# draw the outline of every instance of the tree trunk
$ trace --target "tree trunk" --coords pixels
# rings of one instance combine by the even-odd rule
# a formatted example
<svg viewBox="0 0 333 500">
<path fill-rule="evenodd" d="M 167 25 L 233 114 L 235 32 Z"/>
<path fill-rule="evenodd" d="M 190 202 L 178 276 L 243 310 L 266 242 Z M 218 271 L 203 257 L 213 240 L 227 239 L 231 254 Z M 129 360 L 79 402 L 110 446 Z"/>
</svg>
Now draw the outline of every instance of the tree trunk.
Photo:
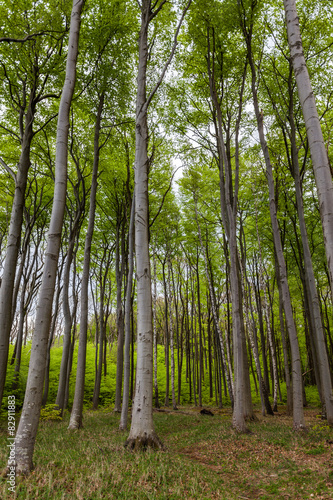
<svg viewBox="0 0 333 500">
<path fill-rule="evenodd" d="M 296 141 L 296 129 L 294 121 L 293 106 L 293 95 L 290 81 L 289 85 L 290 109 L 289 115 L 291 130 L 291 139 L 292 167 L 295 184 L 296 202 L 303 250 L 305 279 L 308 294 L 310 319 L 312 324 L 311 330 L 314 334 L 315 354 L 319 368 L 320 380 L 317 382 L 324 400 L 323 409 L 323 414 L 326 414 L 328 425 L 333 426 L 333 402 L 332 385 L 330 376 L 330 372 L 323 328 L 320 310 L 320 307 L 312 261 L 305 220 L 299 168 L 298 151 Z"/>
<path fill-rule="evenodd" d="M 129 260 L 126 292 L 125 309 L 125 344 L 124 367 L 124 379 L 123 396 L 122 409 L 119 430 L 127 430 L 129 400 L 130 378 L 130 360 L 131 322 L 131 300 L 133 284 L 134 254 L 134 226 L 135 204 L 135 199 L 133 196 L 131 210 L 129 232 L 129 243 L 128 262 Z"/>
<path fill-rule="evenodd" d="M 248 330 L 250 341 L 251 347 L 253 354 L 259 385 L 259 389 L 261 401 L 262 409 L 262 414 L 265 415 L 265 410 L 270 415 L 274 415 L 273 411 L 270 404 L 266 387 L 262 375 L 261 371 L 261 367 L 258 344 L 257 331 L 252 304 L 251 297 L 251 287 L 246 271 L 246 267 L 244 264 L 243 268 L 244 280 L 244 289 L 245 287 L 245 282 L 248 286 L 248 300 L 249 301 L 245 300 L 245 308 L 249 323 Z M 251 318 L 252 321 L 250 321 L 250 314 Z"/>
<path fill-rule="evenodd" d="M 81 291 L 81 304 L 80 327 L 78 356 L 75 389 L 73 405 L 68 429 L 77 429 L 82 427 L 82 417 L 84 394 L 84 386 L 86 362 L 86 352 L 88 321 L 88 292 L 90 263 L 91 249 L 94 227 L 96 202 L 97 182 L 100 146 L 99 145 L 99 137 L 104 99 L 104 94 L 101 94 L 95 123 L 94 146 L 94 157 L 90 196 L 89 218 L 87 231 L 85 241 L 83 269 Z"/>
<path fill-rule="evenodd" d="M 167 408 L 169 406 L 170 378 L 169 355 L 170 350 L 169 349 L 169 307 L 168 298 L 167 285 L 165 273 L 165 267 L 166 259 L 164 259 L 162 266 L 163 277 L 164 295 L 164 308 L 165 306 L 164 323 L 165 327 L 164 334 L 164 346 L 165 362 L 166 378 L 165 401 L 164 403 Z"/>
<path fill-rule="evenodd" d="M 197 293 L 198 313 L 199 347 L 198 357 L 199 359 L 198 387 L 199 405 L 201 408 L 202 404 L 202 384 L 204 372 L 203 366 L 202 339 L 201 311 L 200 283 L 199 274 L 199 249 L 197 248 L 196 271 Z"/>
<path fill-rule="evenodd" d="M 197 406 L 197 400 L 196 381 L 197 377 L 196 376 L 196 341 L 195 336 L 196 338 L 195 317 L 195 300 L 194 287 L 192 275 L 190 271 L 191 294 L 191 327 L 192 341 L 192 345 L 190 342 L 190 356 L 192 357 L 193 375 L 193 392 L 194 406 Z M 191 364 L 190 362 L 190 370 L 191 368 Z"/>
<path fill-rule="evenodd" d="M 121 399 L 123 375 L 124 353 L 124 322 L 122 298 L 122 287 L 124 271 L 125 255 L 124 256 L 123 234 L 120 239 L 121 221 L 117 221 L 116 262 L 116 271 L 117 293 L 117 357 L 116 380 L 115 403 L 114 412 L 121 412 Z M 120 246 L 122 251 L 120 253 Z M 121 264 L 119 263 L 121 258 Z"/>
<path fill-rule="evenodd" d="M 273 172 L 268 147 L 264 133 L 263 120 L 263 115 L 259 109 L 256 85 L 256 71 L 253 59 L 251 43 L 252 31 L 243 26 L 244 35 L 247 45 L 249 63 L 251 68 L 252 78 L 252 94 L 260 141 L 261 146 L 265 160 L 268 185 L 269 189 L 270 215 L 273 234 L 274 244 L 279 272 L 280 288 L 282 295 L 283 305 L 290 342 L 292 357 L 293 377 L 292 381 L 293 391 L 293 426 L 295 430 L 300 430 L 305 429 L 302 395 L 302 377 L 299 347 L 295 323 L 293 318 L 290 294 L 288 283 L 286 266 L 282 247 L 281 238 L 277 217 L 274 187 Z"/>
<path fill-rule="evenodd" d="M 319 202 L 319 206 L 324 235 L 324 239 L 330 282 L 331 292 L 333 296 L 333 185 L 329 162 L 321 128 L 316 104 L 304 55 L 295 0 L 284 0 L 285 17 L 286 19 L 289 48 L 299 96 L 305 123 L 315 177 Z"/>
<path fill-rule="evenodd" d="M 33 467 L 32 460 L 42 401 L 47 345 L 52 314 L 52 306 L 56 277 L 63 219 L 66 201 L 67 173 L 67 147 L 69 127 L 69 112 L 75 85 L 81 12 L 84 2 L 75 0 L 73 4 L 69 38 L 65 81 L 59 108 L 56 147 L 56 173 L 53 204 L 45 259 L 43 276 L 37 309 L 36 322 L 32 345 L 28 377 L 25 396 L 22 412 L 16 436 L 16 473 L 21 474 L 28 473 Z"/>
<path fill-rule="evenodd" d="M 153 301 L 153 331 L 154 353 L 154 383 L 155 403 L 155 407 L 158 408 L 160 407 L 159 402 L 158 392 L 157 371 L 157 326 L 156 313 L 157 291 L 156 265 L 156 256 L 154 250 L 153 257 L 153 262 L 154 276 L 153 280 L 154 284 Z"/>
<path fill-rule="evenodd" d="M 16 344 L 16 355 L 14 373 L 13 381 L 12 386 L 12 390 L 13 392 L 17 390 L 19 383 L 19 374 L 20 370 L 22 349 L 23 337 L 24 322 L 26 311 L 25 305 L 26 281 L 25 281 L 22 288 L 21 293 L 21 298 L 19 316 L 19 320 L 17 337 Z"/>
<path fill-rule="evenodd" d="M 105 286 L 105 281 L 103 284 L 101 281 L 100 298 L 99 328 L 98 353 L 98 362 L 93 395 L 93 410 L 97 410 L 99 402 L 100 390 L 102 376 L 103 366 L 103 361 L 104 351 L 103 349 L 105 340 L 106 320 L 104 316 L 104 308 Z M 97 350 L 97 344 L 96 346 L 96 352 Z"/>
<path fill-rule="evenodd" d="M 148 135 L 147 114 L 148 108 L 146 96 L 146 77 L 148 54 L 148 29 L 151 18 L 151 0 L 143 0 L 141 6 L 141 26 L 139 40 L 139 63 L 137 83 L 136 121 L 135 185 L 135 243 L 137 286 L 137 363 L 135 392 L 130 433 L 126 443 L 129 448 L 138 449 L 146 446 L 161 448 L 162 444 L 154 430 L 152 405 L 153 393 L 153 353 L 152 320 L 151 281 L 149 249 L 149 238 L 148 234 L 149 226 L 148 197 Z"/>
<path fill-rule="evenodd" d="M 273 335 L 269 316 L 268 309 L 268 305 L 266 289 L 266 284 L 264 278 L 264 273 L 261 243 L 258 226 L 257 209 L 256 210 L 256 226 L 257 238 L 259 250 L 259 294 L 261 289 L 263 292 L 263 310 L 266 321 L 267 329 L 267 333 L 271 356 L 272 364 L 273 378 L 273 412 L 277 412 L 278 382 L 278 378 L 276 358 L 275 352 L 273 344 Z"/>
<path fill-rule="evenodd" d="M 46 359 L 45 375 L 44 386 L 44 390 L 42 402 L 42 406 L 45 406 L 47 402 L 49 389 L 49 380 L 50 360 L 51 356 L 50 355 L 51 347 L 53 342 L 55 329 L 59 310 L 59 306 L 60 296 L 62 289 L 61 285 L 60 285 L 63 268 L 63 260 L 59 269 L 58 267 L 58 286 L 56 286 L 56 297 L 54 301 L 54 310 L 51 323 L 49 339 L 48 340 Z"/>
<path fill-rule="evenodd" d="M 177 280 L 177 286 L 175 286 L 175 282 L 173 269 L 171 265 L 172 287 L 174 297 L 175 315 L 176 342 L 177 346 L 177 390 L 178 388 L 177 395 L 177 404 L 180 405 L 181 381 L 181 377 L 182 355 L 182 343 L 179 337 L 179 296 L 178 291 L 181 287 L 180 278 L 180 272 Z M 179 283 L 179 288 L 178 286 Z M 181 350 L 181 355 L 180 353 Z"/>
<path fill-rule="evenodd" d="M 135 221 L 135 240 L 137 275 L 137 361 L 136 384 L 130 433 L 126 443 L 130 448 L 139 449 L 146 446 L 161 448 L 162 444 L 154 431 L 152 406 L 153 392 L 153 346 L 152 313 L 151 280 L 149 249 L 149 219 L 148 196 L 148 173 L 149 169 L 148 148 L 148 130 L 147 115 L 150 102 L 163 80 L 166 71 L 171 61 L 177 46 L 177 37 L 186 12 L 192 0 L 189 0 L 184 10 L 178 25 L 169 57 L 154 88 L 148 97 L 146 96 L 147 64 L 149 55 L 148 42 L 148 32 L 149 24 L 164 5 L 164 1 L 156 8 L 156 1 L 152 7 L 151 0 L 143 0 L 139 4 L 141 11 L 141 23 L 139 39 L 139 62 L 137 82 L 136 119 L 135 185 L 135 200 L 136 204 Z"/>
<path fill-rule="evenodd" d="M 170 344 L 171 368 L 171 380 L 172 400 L 173 410 L 177 410 L 176 400 L 175 393 L 175 373 L 174 350 L 174 339 L 173 328 L 172 307 L 172 303 L 171 280 L 171 261 L 169 255 L 168 260 L 168 286 L 167 295 L 168 299 L 169 319 Z"/>
<path fill-rule="evenodd" d="M 79 216 L 77 215 L 76 220 L 70 233 L 69 243 L 66 258 L 63 281 L 63 294 L 62 299 L 64 322 L 63 347 L 59 378 L 57 395 L 55 404 L 59 407 L 61 414 L 63 414 L 64 406 L 65 392 L 68 368 L 68 361 L 71 342 L 71 335 L 73 320 L 70 308 L 69 298 L 70 276 L 71 265 L 74 257 L 74 247 L 76 238 L 77 224 Z"/>
<path fill-rule="evenodd" d="M 234 388 L 233 427 L 240 432 L 247 432 L 245 419 L 253 417 L 253 413 L 250 393 L 248 390 L 250 386 L 242 308 L 240 279 L 236 236 L 239 170 L 238 143 L 238 138 L 242 107 L 242 103 L 246 72 L 246 65 L 244 69 L 243 80 L 240 95 L 235 134 L 235 158 L 236 162 L 235 175 L 235 189 L 232 193 L 232 172 L 225 146 L 224 139 L 222 113 L 216 90 L 214 70 L 215 45 L 214 30 L 212 34 L 213 38 L 212 52 L 210 45 L 210 32 L 208 27 L 207 36 L 207 59 L 211 101 L 216 112 L 217 122 L 215 118 L 216 140 L 218 152 L 218 157 L 220 180 L 220 191 L 221 213 L 224 229 L 228 239 L 230 254 L 230 279 L 232 303 L 232 323 L 234 358 L 234 369 L 235 381 Z"/>
<path fill-rule="evenodd" d="M 196 195 L 194 195 L 195 216 L 198 230 L 198 234 L 202 253 L 204 258 L 205 266 L 205 271 L 210 293 L 210 297 L 215 328 L 219 339 L 222 357 L 222 361 L 227 380 L 228 390 L 232 408 L 234 404 L 234 396 L 233 383 L 232 379 L 229 375 L 229 371 L 226 359 L 224 344 L 221 330 L 219 325 L 215 300 L 215 296 L 211 280 L 211 277 L 208 268 L 207 257 L 205 249 L 203 243 L 200 224 L 199 224 Z"/>
<path fill-rule="evenodd" d="M 33 123 L 35 112 L 35 88 L 32 93 L 25 119 L 25 127 L 23 135 L 21 139 L 22 143 L 21 152 L 17 174 L 15 180 L 15 189 L 10 222 L 6 255 L 0 290 L 0 408 L 1 406 L 6 376 L 9 346 L 10 333 L 12 324 L 13 294 L 18 256 L 20 248 L 23 214 L 28 173 L 30 166 L 30 150 L 33 137 Z"/>
</svg>

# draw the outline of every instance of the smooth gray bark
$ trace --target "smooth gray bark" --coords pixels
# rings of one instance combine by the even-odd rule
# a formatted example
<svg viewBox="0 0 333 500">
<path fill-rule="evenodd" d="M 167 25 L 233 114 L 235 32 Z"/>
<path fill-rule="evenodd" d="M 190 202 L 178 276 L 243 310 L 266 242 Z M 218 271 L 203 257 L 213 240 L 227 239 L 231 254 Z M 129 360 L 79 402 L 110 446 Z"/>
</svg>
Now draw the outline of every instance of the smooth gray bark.
<svg viewBox="0 0 333 500">
<path fill-rule="evenodd" d="M 319 201 L 319 207 L 324 235 L 324 239 L 330 283 L 332 296 L 333 294 L 333 185 L 331 172 L 327 152 L 325 146 L 314 95 L 304 55 L 302 42 L 295 0 L 284 0 L 285 17 L 287 26 L 287 33 L 292 65 L 294 72 L 300 101 L 304 118 L 311 155 L 317 190 Z"/>
<path fill-rule="evenodd" d="M 121 223 L 118 218 L 117 225 L 116 257 L 116 271 L 117 293 L 117 356 L 116 379 L 115 405 L 114 410 L 116 412 L 121 412 L 121 399 L 123 376 L 124 352 L 124 317 L 123 310 L 122 291 L 123 277 L 125 268 L 124 263 L 125 265 L 124 238 L 124 234 L 120 238 L 121 227 Z"/>
<path fill-rule="evenodd" d="M 148 131 L 147 116 L 149 104 L 160 85 L 176 49 L 179 30 L 186 12 L 192 0 L 190 0 L 182 15 L 175 34 L 174 41 L 170 55 L 153 90 L 147 98 L 146 91 L 148 52 L 148 29 L 151 21 L 164 5 L 164 0 L 153 10 L 151 0 L 142 0 L 140 5 L 141 13 L 141 23 L 139 39 L 139 62 L 137 82 L 135 176 L 135 241 L 137 292 L 137 361 L 136 380 L 131 429 L 125 445 L 136 450 L 147 446 L 161 448 L 162 444 L 155 432 L 153 422 L 153 341 L 152 318 L 151 276 L 150 267 L 149 244 L 148 177 L 149 160 L 148 155 Z"/>
<path fill-rule="evenodd" d="M 286 265 L 284 257 L 279 227 L 278 223 L 276 206 L 273 173 L 269 151 L 264 132 L 263 121 L 263 114 L 259 109 L 256 84 L 257 77 L 255 65 L 253 59 L 251 42 L 252 36 L 252 26 L 248 32 L 247 27 L 243 26 L 244 35 L 247 46 L 248 56 L 252 77 L 252 95 L 261 147 L 265 159 L 267 182 L 268 180 L 270 214 L 277 265 L 279 270 L 278 276 L 280 284 L 280 288 L 285 316 L 290 342 L 292 357 L 292 371 L 293 375 L 292 379 L 293 397 L 293 426 L 295 430 L 300 430 L 305 429 L 305 424 L 303 408 L 302 389 L 302 376 L 300 354 L 296 328 L 293 316 L 290 293 L 288 282 Z"/>
<path fill-rule="evenodd" d="M 131 330 L 131 302 L 133 283 L 134 259 L 134 226 L 135 204 L 135 198 L 133 196 L 132 203 L 129 230 L 128 270 L 125 306 L 125 341 L 124 364 L 124 373 L 123 396 L 121 416 L 119 428 L 121 430 L 126 430 L 128 418 L 129 399 L 130 379 L 130 352 Z"/>
<path fill-rule="evenodd" d="M 45 373 L 44 386 L 44 390 L 42 402 L 42 406 L 45 406 L 47 402 L 49 389 L 49 379 L 50 361 L 51 357 L 50 353 L 52 344 L 54 339 L 54 335 L 59 309 L 60 295 L 62 290 L 61 281 L 62 271 L 63 273 L 64 260 L 62 260 L 61 266 L 58 267 L 57 275 L 56 290 L 56 296 L 54 301 L 53 314 L 51 324 L 50 331 L 47 348 L 46 360 Z"/>
<path fill-rule="evenodd" d="M 137 294 L 137 362 L 135 392 L 130 433 L 125 445 L 135 449 L 148 446 L 161 448 L 162 444 L 154 431 L 152 406 L 153 386 L 153 350 L 152 317 L 151 284 L 148 231 L 149 227 L 148 198 L 148 130 L 147 117 L 148 105 L 146 95 L 146 75 L 148 55 L 148 29 L 151 18 L 151 4 L 150 0 L 143 0 L 141 8 L 141 26 L 139 40 L 139 63 L 137 85 L 136 124 L 135 180 L 135 243 Z"/>
<path fill-rule="evenodd" d="M 175 374 L 174 351 L 174 332 L 173 328 L 172 307 L 172 301 L 171 278 L 171 260 L 169 255 L 167 260 L 168 266 L 168 278 L 167 283 L 168 287 L 167 294 L 168 301 L 169 317 L 169 322 L 170 344 L 171 370 L 171 381 L 172 401 L 173 409 L 175 410 L 177 409 L 175 393 Z"/>
<path fill-rule="evenodd" d="M 35 112 L 35 93 L 36 89 L 34 88 L 30 96 L 28 109 L 25 118 L 25 125 L 23 135 L 21 139 L 22 143 L 18 169 L 15 179 L 15 189 L 10 222 L 5 261 L 0 290 L 0 408 L 1 405 L 6 376 L 10 334 L 12 323 L 13 295 L 17 262 L 20 248 L 22 224 L 28 173 L 30 166 L 30 154 L 31 144 L 33 137 L 33 123 Z"/>
<path fill-rule="evenodd" d="M 308 295 L 310 319 L 312 324 L 312 331 L 314 335 L 315 356 L 319 372 L 320 379 L 317 383 L 323 398 L 323 414 L 326 415 L 328 424 L 333 427 L 333 398 L 329 364 L 321 315 L 319 300 L 310 249 L 305 219 L 299 167 L 298 151 L 296 141 L 296 128 L 294 120 L 293 107 L 293 99 L 292 88 L 289 89 L 290 101 L 290 108 L 289 117 L 291 129 L 291 150 L 292 168 L 295 184 L 296 202 L 302 243 L 304 260 L 304 269 L 306 286 Z"/>
<path fill-rule="evenodd" d="M 38 301 L 36 321 L 32 344 L 28 377 L 24 402 L 21 416 L 16 435 L 16 473 L 21 474 L 28 473 L 33 467 L 33 452 L 38 426 L 42 400 L 47 346 L 52 314 L 52 309 L 62 228 L 66 199 L 67 177 L 67 160 L 68 154 L 67 147 L 69 127 L 69 113 L 75 84 L 81 12 L 85 0 L 74 0 L 72 10 L 65 80 L 59 109 L 56 145 L 56 159 L 55 166 L 56 172 L 53 204 L 45 257 L 42 283 Z"/>
<path fill-rule="evenodd" d="M 94 229 L 96 203 L 97 181 L 100 148 L 99 143 L 99 138 L 101 123 L 101 119 L 104 101 L 104 94 L 101 94 L 95 123 L 94 146 L 94 157 L 90 196 L 89 218 L 87 231 L 85 241 L 84 258 L 81 291 L 81 305 L 80 328 L 78 357 L 74 398 L 72 410 L 68 429 L 77 429 L 82 427 L 82 417 L 84 394 L 84 386 L 86 362 L 86 353 L 88 322 L 88 293 L 91 247 Z"/>
<path fill-rule="evenodd" d="M 246 71 L 246 66 L 244 71 L 239 103 L 235 134 L 235 160 L 236 166 L 235 170 L 234 193 L 232 193 L 232 175 L 231 166 L 227 156 L 224 139 L 222 113 L 216 90 L 214 70 L 214 47 L 210 48 L 210 33 L 208 28 L 207 33 L 207 63 L 211 100 L 216 112 L 217 121 L 216 126 L 216 140 L 218 152 L 218 158 L 220 177 L 220 193 L 221 215 L 225 232 L 227 237 L 230 253 L 230 279 L 232 302 L 232 320 L 234 363 L 234 375 L 235 381 L 234 388 L 233 427 L 240 432 L 247 432 L 245 420 L 253 417 L 253 412 L 251 398 L 246 346 L 243 316 L 241 294 L 241 287 L 237 245 L 237 216 L 239 173 L 238 141 L 239 127 L 242 109 L 242 102 Z"/>
</svg>

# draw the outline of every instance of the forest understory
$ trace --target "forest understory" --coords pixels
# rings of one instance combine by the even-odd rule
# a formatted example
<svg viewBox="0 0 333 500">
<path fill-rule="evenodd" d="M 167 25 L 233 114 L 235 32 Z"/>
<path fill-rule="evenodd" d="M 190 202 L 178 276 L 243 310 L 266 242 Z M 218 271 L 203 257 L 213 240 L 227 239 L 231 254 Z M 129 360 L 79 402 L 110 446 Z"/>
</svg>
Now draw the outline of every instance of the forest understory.
<svg viewBox="0 0 333 500">
<path fill-rule="evenodd" d="M 15 495 L 16 499 L 78 499 L 83 500 L 104 499 L 211 499 L 296 499 L 331 499 L 333 495 L 333 440 L 332 431 L 322 419 L 318 408 L 310 407 L 305 409 L 305 417 L 308 433 L 296 433 L 292 431 L 292 417 L 286 415 L 286 406 L 279 406 L 279 411 L 273 416 L 262 417 L 259 408 L 255 409 L 256 421 L 249 423 L 251 434 L 237 434 L 231 427 L 232 408 L 205 407 L 213 412 L 213 416 L 201 415 L 199 407 L 181 406 L 177 412 L 164 407 L 154 412 L 154 426 L 165 447 L 164 451 L 128 452 L 123 445 L 127 434 L 119 431 L 119 415 L 110 407 L 94 412 L 89 410 L 84 413 L 84 427 L 80 431 L 68 432 L 69 412 L 62 421 L 43 420 L 39 427 L 34 458 L 35 469 L 28 478 L 18 478 Z M 6 428 L 1 424 L 0 435 L 0 466 L 2 471 L 7 461 L 6 439 Z M 1 475 L 0 494 L 1 499 L 13 498 L 7 490 L 6 477 Z"/>
</svg>

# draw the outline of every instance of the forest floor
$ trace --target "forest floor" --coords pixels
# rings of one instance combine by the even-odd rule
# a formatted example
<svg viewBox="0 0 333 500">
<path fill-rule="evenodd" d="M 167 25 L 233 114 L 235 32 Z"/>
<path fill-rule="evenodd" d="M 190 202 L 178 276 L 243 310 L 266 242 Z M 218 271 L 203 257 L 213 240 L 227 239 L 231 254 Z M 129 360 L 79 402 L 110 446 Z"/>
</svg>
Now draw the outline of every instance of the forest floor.
<svg viewBox="0 0 333 500">
<path fill-rule="evenodd" d="M 192 500 L 203 499 L 247 500 L 282 499 L 290 500 L 333 499 L 333 432 L 320 417 L 318 408 L 306 408 L 305 415 L 308 432 L 299 434 L 292 431 L 292 418 L 286 415 L 285 408 L 281 406 L 274 417 L 263 417 L 257 412 L 258 421 L 249 423 L 250 434 L 238 435 L 231 428 L 231 409 L 210 408 L 214 416 L 200 416 L 200 408 L 180 407 L 178 411 L 154 411 L 154 420 L 157 433 L 166 446 L 164 451 L 129 452 L 123 446 L 127 435 L 118 429 L 120 415 L 109 409 L 84 412 L 84 429 L 72 433 L 67 430 L 69 415 L 62 421 L 42 421 L 39 427 L 34 456 L 35 469 L 29 477 L 16 479 L 15 494 L 8 492 L 7 477 L 0 477 L 0 498 L 57 500 L 140 499 Z M 1 422 L 0 431 L 0 469 L 4 470 L 7 460 L 7 438 L 5 423 Z"/>
</svg>

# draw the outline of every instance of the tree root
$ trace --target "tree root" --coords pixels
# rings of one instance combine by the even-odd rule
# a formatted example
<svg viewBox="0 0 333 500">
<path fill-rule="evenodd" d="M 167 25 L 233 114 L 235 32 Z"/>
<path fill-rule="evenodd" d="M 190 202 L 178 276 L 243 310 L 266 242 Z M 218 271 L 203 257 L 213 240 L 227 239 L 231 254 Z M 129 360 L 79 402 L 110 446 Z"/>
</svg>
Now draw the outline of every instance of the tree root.
<svg viewBox="0 0 333 500">
<path fill-rule="evenodd" d="M 148 449 L 148 448 L 158 450 L 164 450 L 164 445 L 155 433 L 148 435 L 141 435 L 134 438 L 128 438 L 123 446 L 128 449 L 134 451 L 140 451 L 140 450 L 144 451 Z"/>
<path fill-rule="evenodd" d="M 309 429 L 305 426 L 307 425 L 299 424 L 295 424 L 294 422 L 293 426 L 293 430 L 294 432 L 307 434 L 309 431 Z"/>
</svg>

